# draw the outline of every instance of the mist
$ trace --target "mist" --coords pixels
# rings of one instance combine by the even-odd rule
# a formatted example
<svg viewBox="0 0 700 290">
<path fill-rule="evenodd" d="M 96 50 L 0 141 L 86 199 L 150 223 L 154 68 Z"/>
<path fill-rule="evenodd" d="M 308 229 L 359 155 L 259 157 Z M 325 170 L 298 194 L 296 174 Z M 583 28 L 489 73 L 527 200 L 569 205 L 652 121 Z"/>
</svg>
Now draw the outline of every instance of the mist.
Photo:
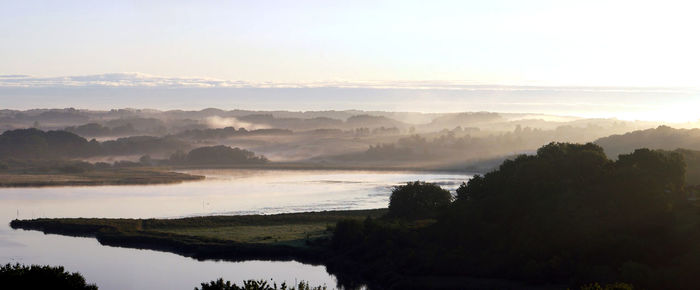
<svg viewBox="0 0 700 290">
<path fill-rule="evenodd" d="M 574 116 L 584 118 L 616 118 L 624 120 L 641 120 L 667 122 L 680 122 L 697 121 L 698 117 L 687 108 L 697 107 L 700 90 L 689 88 L 616 87 L 571 87 L 535 86 L 428 84 L 422 86 L 400 86 L 390 83 L 384 86 L 374 87 L 361 83 L 342 87 L 338 84 L 304 87 L 290 87 L 270 85 L 266 87 L 254 84 L 237 87 L 214 86 L 210 87 L 188 86 L 167 86 L 155 84 L 151 86 L 78 85 L 72 86 L 0 85 L 0 99 L 4 99 L 4 107 L 23 110 L 38 108 L 62 108 L 71 107 L 98 110 L 109 110 L 115 108 L 130 108 L 137 104 L 141 108 L 151 108 L 161 110 L 175 110 L 183 108 L 198 110 L 215 107 L 226 110 L 239 109 L 258 111 L 302 111 L 349 110 L 438 113 L 485 111 L 507 113 L 536 113 L 561 116 Z M 659 99 L 672 100 L 660 104 Z"/>
<path fill-rule="evenodd" d="M 243 128 L 249 130 L 266 129 L 270 126 L 262 125 L 258 125 L 251 123 L 241 121 L 234 117 L 223 118 L 219 116 L 211 116 L 204 119 L 209 128 L 221 128 L 230 127 Z"/>
<path fill-rule="evenodd" d="M 437 113 L 347 110 L 343 111 L 284 111 L 225 110 L 211 108 L 197 111 L 140 109 L 116 109 L 105 111 L 95 110 L 61 109 L 5 110 L 0 112 L 1 130 L 6 131 L 28 128 L 50 131 L 65 131 L 79 136 L 87 141 L 94 139 L 101 144 L 102 149 L 92 149 L 90 156 L 84 156 L 88 161 L 119 160 L 137 161 L 140 156 L 166 160 L 179 151 L 187 152 L 200 147 L 221 145 L 248 150 L 265 157 L 273 163 L 288 163 L 284 166 L 331 166 L 345 168 L 362 168 L 467 169 L 477 171 L 488 170 L 502 160 L 525 153 L 530 153 L 549 142 L 569 142 L 580 143 L 595 142 L 599 139 L 638 130 L 649 130 L 665 124 L 675 128 L 693 128 L 697 123 L 671 123 L 648 121 L 629 121 L 612 118 L 585 118 L 566 115 L 554 115 L 539 113 L 507 113 L 485 112 Z M 700 150 L 700 146 L 690 140 L 678 142 L 668 138 L 649 145 L 652 149 L 668 149 L 683 148 Z M 628 150 L 604 140 L 599 143 L 610 149 L 611 159 Z"/>
</svg>

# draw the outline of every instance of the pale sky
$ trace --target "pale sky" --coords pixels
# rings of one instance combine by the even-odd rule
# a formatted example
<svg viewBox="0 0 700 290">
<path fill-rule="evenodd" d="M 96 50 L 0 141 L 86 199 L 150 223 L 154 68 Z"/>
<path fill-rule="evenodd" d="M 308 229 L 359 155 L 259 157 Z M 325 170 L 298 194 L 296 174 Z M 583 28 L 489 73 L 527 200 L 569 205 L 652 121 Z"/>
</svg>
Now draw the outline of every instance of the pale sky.
<svg viewBox="0 0 700 290">
<path fill-rule="evenodd" d="M 18 75 L 45 80 L 129 72 L 164 78 L 203 79 L 251 84 L 293 85 L 313 83 L 350 83 L 357 87 L 370 82 L 413 83 L 455 81 L 460 83 L 500 85 L 652 87 L 698 89 L 700 81 L 699 1 L 405 1 L 64 1 L 0 0 L 0 75 Z M 680 99 L 668 100 L 677 107 L 684 107 L 700 98 L 696 90 Z M 66 106 L 90 106 L 73 103 L 66 97 Z M 0 98 L 10 98 L 13 94 L 1 93 Z M 35 103 L 20 103 L 14 106 L 29 106 Z M 23 81 L 26 86 L 34 86 L 31 82 Z M 661 99 L 670 95 L 658 94 Z"/>
<path fill-rule="evenodd" d="M 131 72 L 170 76 L 192 76 L 236 80 L 283 82 L 333 80 L 458 80 L 505 84 L 535 83 L 540 84 L 575 85 L 696 86 L 700 71 L 699 4 L 694 1 L 349 1 L 62 1 L 2 1 L 0 8 L 0 73 L 54 76 Z"/>
</svg>

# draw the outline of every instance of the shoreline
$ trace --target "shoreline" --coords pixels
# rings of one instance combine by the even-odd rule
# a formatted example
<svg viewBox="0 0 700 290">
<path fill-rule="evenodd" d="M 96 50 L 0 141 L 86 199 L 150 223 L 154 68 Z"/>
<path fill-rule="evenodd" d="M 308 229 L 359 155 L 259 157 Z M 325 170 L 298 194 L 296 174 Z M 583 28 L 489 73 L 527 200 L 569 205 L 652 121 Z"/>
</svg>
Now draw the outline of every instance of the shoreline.
<svg viewBox="0 0 700 290">
<path fill-rule="evenodd" d="M 101 170 L 83 173 L 0 173 L 0 188 L 54 187 L 75 186 L 97 186 L 120 185 L 144 185 L 175 184 L 190 181 L 195 181 L 204 180 L 206 176 L 170 171 L 160 168 L 135 168 L 132 169 Z"/>
<path fill-rule="evenodd" d="M 263 170 L 267 169 L 272 170 L 317 170 L 321 171 L 326 170 L 332 171 L 336 170 L 359 171 L 387 171 L 420 172 L 441 172 L 458 173 L 473 174 L 480 173 L 473 170 L 468 170 L 465 168 L 440 168 L 400 166 L 384 166 L 352 165 L 330 164 L 326 165 L 311 163 L 270 163 L 266 164 L 248 164 L 226 165 L 170 165 L 166 167 L 172 170 L 203 170 L 210 169 L 214 170 L 219 169 L 258 169 Z"/>
<path fill-rule="evenodd" d="M 469 175 L 476 174 L 480 172 L 454 169 L 436 169 L 405 167 L 338 166 L 319 166 L 314 164 L 300 163 L 274 163 L 275 164 L 207 165 L 189 165 L 154 167 L 138 167 L 91 171 L 82 173 L 55 173 L 10 172 L 0 173 L 0 188 L 12 188 L 90 186 L 137 185 L 151 185 L 176 184 L 184 182 L 205 180 L 207 176 L 194 174 L 187 172 L 193 170 L 268 170 L 301 171 L 305 170 L 316 171 L 377 171 L 386 172 L 449 173 Z"/>
<path fill-rule="evenodd" d="M 328 234 L 315 235 L 313 239 L 308 239 L 309 233 L 299 233 L 300 239 L 295 236 L 285 240 L 273 241 L 265 230 L 276 226 L 293 228 L 311 224 L 321 228 L 332 226 L 338 221 L 346 219 L 362 220 L 369 216 L 376 218 L 386 213 L 386 209 L 324 211 L 263 215 L 208 216 L 168 219 L 75 218 L 45 218 L 25 220 L 11 220 L 10 227 L 15 230 L 30 230 L 66 236 L 95 238 L 101 244 L 107 246 L 154 250 L 172 253 L 200 260 L 209 260 L 242 261 L 246 260 L 297 261 L 316 265 L 321 264 L 331 255 L 326 245 L 329 238 Z M 261 229 L 266 237 L 250 236 L 250 240 L 261 238 L 258 242 L 238 241 L 233 238 L 211 237 L 206 233 L 229 227 Z M 204 234 L 182 234 L 177 231 L 205 229 Z"/>
<path fill-rule="evenodd" d="M 207 260 L 237 262 L 252 260 L 279 261 L 296 261 L 304 264 L 325 266 L 328 272 L 336 277 L 341 285 L 350 286 L 364 285 L 369 289 L 382 289 L 398 285 L 405 286 L 409 285 L 427 287 L 438 285 L 451 289 L 464 287 L 478 289 L 533 289 L 521 282 L 502 279 L 456 276 L 439 276 L 429 275 L 407 276 L 392 272 L 375 273 L 368 277 L 357 270 L 366 267 L 345 254 L 336 252 L 331 247 L 330 234 L 303 241 L 267 243 L 263 242 L 249 243 L 209 237 L 178 234 L 172 231 L 183 228 L 206 228 L 209 232 L 232 224 L 264 228 L 268 226 L 280 224 L 292 227 L 303 223 L 323 222 L 334 226 L 337 221 L 348 219 L 362 221 L 369 216 L 376 220 L 386 214 L 387 208 L 380 209 L 327 211 L 276 214 L 268 215 L 209 216 L 172 219 L 133 219 L 57 218 L 47 218 L 27 220 L 11 220 L 10 227 L 15 230 L 30 230 L 66 236 L 94 238 L 103 246 L 150 250 L 171 253 L 201 261 Z M 561 289 L 561 287 L 545 287 L 542 289 Z"/>
<path fill-rule="evenodd" d="M 330 237 L 331 229 L 339 220 L 354 220 L 361 221 L 368 217 L 379 218 L 386 213 L 388 209 L 378 209 L 325 211 L 260 215 L 214 216 L 192 217 L 172 219 L 74 218 L 45 218 L 26 220 L 12 220 L 8 225 L 14 230 L 38 231 L 47 234 L 53 234 L 74 237 L 94 238 L 103 246 L 150 250 L 171 253 L 201 261 L 210 260 L 217 261 L 238 262 L 252 260 L 279 261 L 296 261 L 304 264 L 325 266 L 329 272 L 343 281 L 351 281 L 372 287 L 376 282 L 362 279 L 354 274 L 345 272 L 348 261 L 330 248 Z M 244 231 L 248 228 L 258 229 L 257 236 L 244 237 L 242 242 L 226 236 L 207 236 L 208 233 L 216 233 L 228 227 L 238 227 Z M 298 229 L 296 234 L 276 241 L 268 237 L 276 235 L 274 227 Z M 306 233 L 304 226 L 311 224 L 324 232 L 319 235 L 318 231 Z M 204 228 L 204 234 L 195 231 Z M 194 234 L 181 233 L 183 230 Z"/>
</svg>

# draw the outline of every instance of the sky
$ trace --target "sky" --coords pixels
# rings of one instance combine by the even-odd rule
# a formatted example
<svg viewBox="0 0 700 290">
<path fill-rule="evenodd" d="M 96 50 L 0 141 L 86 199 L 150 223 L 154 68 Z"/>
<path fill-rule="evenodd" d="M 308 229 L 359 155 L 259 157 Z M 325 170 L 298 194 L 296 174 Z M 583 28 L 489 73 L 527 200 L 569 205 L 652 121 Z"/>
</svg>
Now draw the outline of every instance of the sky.
<svg viewBox="0 0 700 290">
<path fill-rule="evenodd" d="M 162 107 L 175 104 L 188 107 L 245 106 L 255 109 L 256 103 L 243 88 L 269 88 L 255 95 L 259 109 L 296 109 L 299 105 L 296 95 L 318 95 L 307 98 L 308 106 L 335 109 L 379 107 L 391 110 L 400 107 L 392 96 L 398 89 L 411 91 L 408 97 L 427 94 L 456 106 L 429 110 L 480 109 L 556 111 L 586 115 L 614 115 L 624 118 L 699 119 L 687 107 L 697 103 L 700 71 L 699 5 L 694 1 L 378 1 L 76 1 L 0 1 L 0 107 L 21 108 L 47 106 L 102 108 L 113 106 L 139 107 L 135 100 Z M 589 88 L 596 88 L 590 109 L 570 110 L 590 96 Z M 153 87 L 179 95 L 173 103 L 166 95 L 146 96 Z M 643 91 L 638 102 L 630 102 L 630 88 Z M 494 87 L 500 93 L 518 91 L 494 101 Z M 344 87 L 341 96 L 328 94 L 330 88 Z M 531 92 L 551 88 L 540 100 Z M 362 98 L 362 91 L 375 90 L 372 99 Z M 412 111 L 430 106 L 413 101 Z M 77 96 L 93 91 L 97 100 Z M 482 86 L 490 86 L 491 90 L 480 95 Z M 116 96 L 113 102 L 100 94 Z M 522 97 L 522 87 L 528 87 L 526 97 Z M 65 87 L 80 93 L 66 93 Z M 187 103 L 188 96 L 199 98 Z M 526 103 L 525 108 L 512 103 Z"/>
</svg>

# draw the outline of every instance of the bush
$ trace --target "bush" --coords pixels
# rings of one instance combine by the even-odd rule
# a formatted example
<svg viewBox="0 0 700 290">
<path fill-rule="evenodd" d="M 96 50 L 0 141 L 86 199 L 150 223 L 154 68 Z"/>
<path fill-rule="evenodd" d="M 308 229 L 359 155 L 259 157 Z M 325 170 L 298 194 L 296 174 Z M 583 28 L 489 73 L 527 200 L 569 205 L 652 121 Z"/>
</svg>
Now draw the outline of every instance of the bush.
<svg viewBox="0 0 700 290">
<path fill-rule="evenodd" d="M 264 156 L 256 156 L 253 152 L 243 149 L 237 148 L 232 148 L 228 146 L 219 145 L 219 146 L 200 147 L 192 150 L 187 154 L 186 162 L 190 164 L 245 164 L 264 163 L 268 161 Z"/>
<path fill-rule="evenodd" d="M 413 182 L 408 182 L 406 185 L 394 187 L 390 198 L 389 211 L 389 216 L 397 218 L 410 219 L 432 218 L 436 217 L 439 211 L 448 207 L 451 202 L 452 197 L 449 191 L 443 189 L 435 184 L 418 181 Z"/>
<path fill-rule="evenodd" d="M 239 286 L 228 281 L 224 281 L 221 277 L 218 280 L 207 283 L 201 283 L 201 290 L 323 290 L 328 289 L 324 286 L 319 286 L 313 287 L 309 286 L 308 282 L 302 281 L 295 287 L 293 286 L 290 287 L 283 283 L 278 287 L 276 283 L 270 284 L 263 280 L 251 280 L 243 281 L 243 286 Z M 195 290 L 200 290 L 200 288 L 195 287 Z"/>
<path fill-rule="evenodd" d="M 66 165 L 58 167 L 57 169 L 59 172 L 73 174 L 80 173 L 84 173 L 90 171 L 92 171 L 94 168 L 93 164 L 86 162 L 85 162 L 79 161 L 81 162 L 76 162 L 70 163 Z"/>
<path fill-rule="evenodd" d="M 72 273 L 66 272 L 64 268 L 60 266 L 56 267 L 34 265 L 30 266 L 5 264 L 0 270 L 0 288 L 5 289 L 54 289 L 59 290 L 86 289 L 95 290 L 99 288 L 93 284 L 87 284 L 84 278 L 78 273 Z"/>
<path fill-rule="evenodd" d="M 626 283 L 618 283 L 606 284 L 602 286 L 598 283 L 594 283 L 590 284 L 584 285 L 580 287 L 580 290 L 632 290 L 635 288 L 631 285 Z"/>
</svg>

